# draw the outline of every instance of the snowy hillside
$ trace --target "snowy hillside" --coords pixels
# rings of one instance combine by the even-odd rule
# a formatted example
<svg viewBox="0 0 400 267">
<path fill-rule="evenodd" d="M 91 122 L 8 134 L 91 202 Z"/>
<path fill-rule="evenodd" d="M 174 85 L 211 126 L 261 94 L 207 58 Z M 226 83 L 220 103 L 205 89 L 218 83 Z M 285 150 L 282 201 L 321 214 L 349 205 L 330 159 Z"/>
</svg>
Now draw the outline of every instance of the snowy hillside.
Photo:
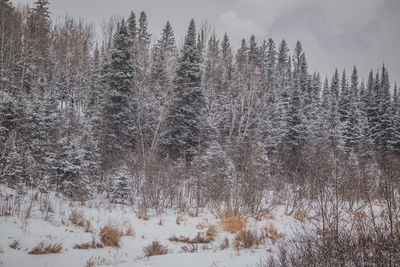
<svg viewBox="0 0 400 267">
<path fill-rule="evenodd" d="M 1 187 L 0 246 L 1 252 L 0 257 L 2 266 L 38 266 L 100 266 L 104 265 L 119 266 L 253 266 L 264 260 L 269 253 L 273 253 L 275 240 L 288 233 L 292 227 L 298 223 L 293 217 L 285 216 L 282 209 L 277 209 L 274 214 L 257 220 L 250 218 L 244 219 L 232 232 L 242 228 L 257 232 L 261 236 L 264 231 L 268 235 L 267 229 L 275 227 L 277 232 L 270 230 L 269 237 L 265 236 L 260 244 L 247 248 L 235 248 L 235 239 L 236 233 L 228 233 L 219 219 L 204 210 L 195 218 L 190 210 L 178 212 L 165 210 L 158 213 L 154 210 L 145 212 L 128 206 L 111 204 L 105 199 L 97 199 L 83 203 L 70 201 L 62 197 L 57 197 L 54 193 L 43 194 L 31 189 L 24 197 L 19 197 L 15 191 L 5 187 Z M 104 246 L 101 241 L 100 232 L 103 227 L 108 225 L 117 227 L 123 234 L 119 242 L 119 247 Z M 168 250 L 166 255 L 146 257 L 143 249 L 156 240 Z M 53 254 L 31 255 L 32 251 L 41 241 L 50 246 L 58 244 L 62 247 L 59 252 Z M 204 240 L 199 243 L 189 241 L 183 242 L 173 242 L 168 239 L 174 237 L 195 240 L 197 236 L 202 236 Z M 86 243 L 92 244 L 92 239 L 100 248 L 77 249 L 73 246 Z"/>
</svg>

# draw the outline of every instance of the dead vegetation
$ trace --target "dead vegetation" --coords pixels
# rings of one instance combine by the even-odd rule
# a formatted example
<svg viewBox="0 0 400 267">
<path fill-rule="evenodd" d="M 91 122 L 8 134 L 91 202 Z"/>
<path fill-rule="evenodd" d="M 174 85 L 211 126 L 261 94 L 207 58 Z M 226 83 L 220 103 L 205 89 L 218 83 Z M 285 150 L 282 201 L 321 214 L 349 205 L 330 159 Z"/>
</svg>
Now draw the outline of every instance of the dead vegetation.
<svg viewBox="0 0 400 267">
<path fill-rule="evenodd" d="M 297 211 L 296 211 L 293 217 L 297 220 L 303 223 L 305 223 L 307 218 L 308 212 L 307 210 L 302 207 Z"/>
<path fill-rule="evenodd" d="M 217 234 L 217 230 L 215 225 L 210 225 L 207 230 L 206 233 L 207 238 L 211 240 L 212 241 L 214 240 Z"/>
<path fill-rule="evenodd" d="M 123 232 L 116 226 L 112 225 L 106 225 L 101 229 L 100 234 L 101 241 L 103 242 L 104 246 L 119 247 L 119 242 L 122 236 L 123 236 Z"/>
<path fill-rule="evenodd" d="M 180 215 L 179 214 L 176 218 L 176 224 L 178 225 L 182 224 L 180 223 L 184 221 L 184 218 Z"/>
<path fill-rule="evenodd" d="M 145 247 L 143 250 L 145 254 L 146 257 L 148 257 L 160 255 L 164 255 L 168 253 L 168 251 L 167 247 L 161 244 L 157 241 L 153 241 L 150 245 Z"/>
<path fill-rule="evenodd" d="M 169 238 L 169 241 L 174 242 L 178 242 L 190 244 L 206 244 L 214 241 L 209 237 L 204 234 L 205 233 L 199 232 L 196 237 L 192 238 L 187 237 L 183 236 L 176 237 L 176 236 Z"/>
<path fill-rule="evenodd" d="M 42 241 L 37 245 L 30 251 L 28 253 L 33 255 L 50 254 L 56 254 L 61 252 L 63 247 L 62 246 L 61 242 L 47 243 L 47 245 L 45 241 Z"/>
<path fill-rule="evenodd" d="M 109 263 L 104 257 L 96 256 L 98 257 L 92 257 L 86 261 L 85 266 L 83 267 L 92 267 L 104 265 L 110 265 L 110 261 Z"/>
<path fill-rule="evenodd" d="M 237 250 L 251 248 L 260 245 L 263 240 L 263 236 L 259 237 L 256 231 L 254 231 L 242 229 L 236 235 L 234 239 L 234 248 Z"/>
<path fill-rule="evenodd" d="M 228 238 L 226 236 L 222 242 L 219 247 L 221 249 L 219 250 L 224 250 L 230 247 L 230 243 Z"/>
<path fill-rule="evenodd" d="M 274 245 L 277 240 L 282 237 L 282 234 L 279 234 L 277 230 L 273 224 L 271 223 L 270 223 L 267 225 L 262 229 L 264 234 L 264 237 L 267 238 L 271 239 L 271 240 Z"/>
<path fill-rule="evenodd" d="M 69 220 L 73 225 L 84 228 L 84 231 L 90 233 L 94 232 L 93 231 L 90 221 L 86 219 L 85 218 L 82 213 L 75 209 L 71 212 L 69 219 Z"/>
<path fill-rule="evenodd" d="M 99 248 L 103 248 L 105 246 L 102 243 L 98 242 L 93 238 L 92 237 L 92 241 L 90 242 L 79 244 L 75 244 L 73 248 L 76 249 L 80 249 L 85 250 L 90 248 L 93 249 Z"/>
<path fill-rule="evenodd" d="M 189 244 L 191 245 L 186 245 L 181 247 L 182 251 L 185 253 L 197 253 L 198 251 L 198 245 L 194 244 Z"/>
<path fill-rule="evenodd" d="M 150 215 L 148 213 L 148 209 L 145 207 L 139 207 L 137 211 L 137 216 L 138 218 L 146 221 L 150 219 Z"/>
<path fill-rule="evenodd" d="M 19 249 L 19 242 L 17 240 L 13 240 L 13 241 L 9 246 L 10 248 L 15 249 Z"/>
<path fill-rule="evenodd" d="M 246 225 L 247 223 L 247 219 L 239 215 L 233 215 L 229 216 L 225 216 L 221 219 L 220 223 L 222 227 L 223 230 L 225 231 L 233 234 L 238 232 L 243 229 Z"/>
</svg>

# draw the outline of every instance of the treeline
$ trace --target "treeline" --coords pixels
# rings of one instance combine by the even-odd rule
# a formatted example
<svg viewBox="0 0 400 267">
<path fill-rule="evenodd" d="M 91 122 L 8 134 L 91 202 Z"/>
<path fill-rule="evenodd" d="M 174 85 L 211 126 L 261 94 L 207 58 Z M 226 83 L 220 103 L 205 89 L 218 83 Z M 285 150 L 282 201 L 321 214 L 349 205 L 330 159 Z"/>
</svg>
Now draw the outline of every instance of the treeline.
<svg viewBox="0 0 400 267">
<path fill-rule="evenodd" d="M 183 45 L 178 48 L 171 25 L 167 22 L 158 40 L 153 45 L 147 27 L 147 15 L 142 11 L 138 17 L 132 12 L 128 19 L 113 19 L 103 27 L 104 36 L 101 45 L 96 45 L 93 26 L 67 16 L 59 23 L 51 22 L 48 0 L 37 0 L 33 7 L 16 8 L 7 0 L 0 0 L 0 181 L 18 188 L 22 185 L 36 186 L 44 190 L 53 189 L 75 198 L 82 198 L 106 191 L 115 202 L 136 203 L 148 207 L 206 206 L 218 213 L 225 209 L 254 214 L 265 213 L 265 199 L 272 190 L 276 194 L 289 190 L 294 204 L 300 197 L 313 197 L 315 185 L 336 184 L 339 178 L 348 198 L 355 199 L 365 197 L 365 185 L 379 185 L 379 177 L 399 163 L 400 143 L 400 104 L 397 86 L 391 87 L 387 67 L 371 72 L 366 81 L 360 79 L 356 67 L 348 73 L 335 71 L 330 80 L 309 72 L 305 53 L 300 42 L 290 51 L 285 39 L 276 44 L 272 38 L 257 45 L 254 34 L 248 41 L 243 39 L 239 49 L 235 52 L 226 33 L 221 40 L 204 25 L 196 31 L 195 22 L 191 20 Z"/>
</svg>

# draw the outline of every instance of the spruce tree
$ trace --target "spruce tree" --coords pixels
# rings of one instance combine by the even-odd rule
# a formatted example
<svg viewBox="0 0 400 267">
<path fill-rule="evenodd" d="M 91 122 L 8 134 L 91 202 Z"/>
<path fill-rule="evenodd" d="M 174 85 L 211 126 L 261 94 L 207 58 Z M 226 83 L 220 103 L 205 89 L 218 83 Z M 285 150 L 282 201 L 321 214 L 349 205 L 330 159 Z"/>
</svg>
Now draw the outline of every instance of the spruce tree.
<svg viewBox="0 0 400 267">
<path fill-rule="evenodd" d="M 166 124 L 166 132 L 163 144 L 163 152 L 173 159 L 183 157 L 189 162 L 195 154 L 198 149 L 203 143 L 204 130 L 203 126 L 204 122 L 205 100 L 201 85 L 200 55 L 197 47 L 195 21 L 192 19 L 189 26 L 182 51 L 182 55 L 179 59 L 175 80 L 174 101 L 170 109 Z"/>
<path fill-rule="evenodd" d="M 134 81 L 134 69 L 130 52 L 132 44 L 129 34 L 124 21 L 122 21 L 118 31 L 114 36 L 113 46 L 111 53 L 109 66 L 107 72 L 102 75 L 106 81 L 106 87 L 104 97 L 103 117 L 104 121 L 105 133 L 103 146 L 105 146 L 106 150 L 103 155 L 106 156 L 117 156 L 116 154 L 129 150 L 135 143 L 135 135 L 136 105 L 135 101 L 136 93 Z M 122 154 L 118 155 L 122 158 Z"/>
</svg>

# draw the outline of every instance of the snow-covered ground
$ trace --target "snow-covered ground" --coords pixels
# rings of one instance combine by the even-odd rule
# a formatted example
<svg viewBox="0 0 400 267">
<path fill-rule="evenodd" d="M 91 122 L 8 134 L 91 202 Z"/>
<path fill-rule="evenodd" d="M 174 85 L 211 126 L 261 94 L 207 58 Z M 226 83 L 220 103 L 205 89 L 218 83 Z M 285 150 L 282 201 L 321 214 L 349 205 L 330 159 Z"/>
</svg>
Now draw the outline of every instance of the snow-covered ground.
<svg viewBox="0 0 400 267">
<path fill-rule="evenodd" d="M 181 212 L 170 210 L 163 210 L 162 212 L 148 211 L 148 218 L 139 218 L 138 208 L 121 205 L 110 204 L 106 199 L 102 198 L 84 202 L 73 202 L 54 193 L 42 194 L 32 189 L 22 198 L 18 198 L 13 190 L 0 186 L 1 195 L 0 238 L 0 266 L 28 266 L 32 267 L 53 266 L 57 267 L 86 266 L 188 266 L 192 267 L 217 266 L 255 266 L 266 259 L 276 248 L 271 239 L 266 238 L 261 245 L 248 249 L 236 250 L 233 246 L 235 235 L 223 230 L 219 219 L 212 215 L 207 210 L 203 210 L 198 217 L 191 216 L 190 212 Z M 248 218 L 246 228 L 255 231 L 260 231 L 268 225 L 273 224 L 281 238 L 288 236 L 294 228 L 303 224 L 291 216 L 285 215 L 284 207 L 279 206 L 269 215 L 258 220 Z M 99 231 L 106 225 L 117 225 L 121 230 L 133 228 L 134 236 L 122 236 L 119 248 L 109 247 L 80 250 L 74 249 L 74 245 L 90 242 L 94 239 L 100 243 Z M 168 241 L 173 236 L 182 236 L 193 238 L 199 233 L 205 233 L 210 225 L 216 225 L 217 233 L 215 240 L 207 244 L 193 245 Z M 42 240 L 48 244 L 61 243 L 63 248 L 59 254 L 32 255 L 28 253 Z M 159 256 L 145 257 L 143 249 L 154 241 L 158 241 L 168 248 L 168 254 Z M 85 231 L 85 227 L 74 225 L 69 218 L 72 212 L 83 215 L 84 220 L 90 222 L 89 232 Z M 197 252 L 192 253 L 184 252 L 183 246 L 190 248 L 197 245 Z M 220 247 L 225 238 L 229 239 L 230 246 L 224 249 Z M 12 210 L 8 216 L 3 216 L 7 206 Z M 90 261 L 94 265 L 87 265 Z M 9 246 L 14 243 L 14 248 Z"/>
</svg>

